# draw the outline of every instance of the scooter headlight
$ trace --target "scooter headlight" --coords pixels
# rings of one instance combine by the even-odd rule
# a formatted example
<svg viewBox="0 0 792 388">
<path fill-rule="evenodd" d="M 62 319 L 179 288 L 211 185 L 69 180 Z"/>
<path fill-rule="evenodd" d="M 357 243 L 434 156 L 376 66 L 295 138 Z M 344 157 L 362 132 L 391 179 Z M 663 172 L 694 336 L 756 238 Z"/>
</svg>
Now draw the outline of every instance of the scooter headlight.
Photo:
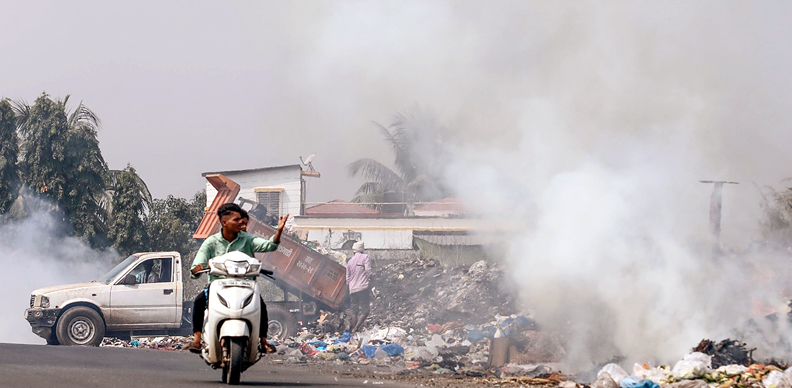
<svg viewBox="0 0 792 388">
<path fill-rule="evenodd" d="M 226 260 L 224 263 L 225 264 L 226 272 L 230 275 L 245 275 L 249 267 L 249 263 L 245 261 L 246 262 Z"/>
<path fill-rule="evenodd" d="M 221 271 L 226 272 L 227 272 L 226 268 L 224 264 L 225 263 L 218 262 L 214 262 L 214 264 L 215 268 Z"/>
<path fill-rule="evenodd" d="M 226 300 L 218 293 L 217 295 L 219 300 L 221 304 L 228 308 L 229 306 Z"/>
<path fill-rule="evenodd" d="M 50 306 L 50 302 L 48 297 L 46 296 L 42 296 L 41 299 L 41 307 L 44 308 L 49 308 Z"/>
</svg>

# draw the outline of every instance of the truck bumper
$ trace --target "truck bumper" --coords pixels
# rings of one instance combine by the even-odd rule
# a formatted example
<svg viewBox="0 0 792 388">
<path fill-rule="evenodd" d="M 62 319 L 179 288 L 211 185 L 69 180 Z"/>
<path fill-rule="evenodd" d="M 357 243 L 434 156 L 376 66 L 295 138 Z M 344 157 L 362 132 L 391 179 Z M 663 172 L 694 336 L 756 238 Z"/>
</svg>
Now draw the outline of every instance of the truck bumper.
<svg viewBox="0 0 792 388">
<path fill-rule="evenodd" d="M 55 325 L 60 309 L 45 309 L 37 307 L 35 308 L 30 308 L 25 310 L 24 316 L 31 326 L 33 333 L 45 339 L 50 340 L 52 333 L 52 327 Z"/>
</svg>

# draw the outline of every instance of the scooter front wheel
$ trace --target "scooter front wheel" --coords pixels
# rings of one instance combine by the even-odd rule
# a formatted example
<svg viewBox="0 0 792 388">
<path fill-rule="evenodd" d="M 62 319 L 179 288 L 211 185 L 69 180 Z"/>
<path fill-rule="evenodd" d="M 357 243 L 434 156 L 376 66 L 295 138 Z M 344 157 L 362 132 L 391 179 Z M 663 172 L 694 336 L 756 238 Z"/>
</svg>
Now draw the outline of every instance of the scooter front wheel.
<svg viewBox="0 0 792 388">
<path fill-rule="evenodd" d="M 242 370 L 245 342 L 245 338 L 239 337 L 229 338 L 227 342 L 229 347 L 228 351 L 229 357 L 229 362 L 223 370 L 224 374 L 223 378 L 224 382 L 230 385 L 235 385 L 239 384 Z"/>
</svg>

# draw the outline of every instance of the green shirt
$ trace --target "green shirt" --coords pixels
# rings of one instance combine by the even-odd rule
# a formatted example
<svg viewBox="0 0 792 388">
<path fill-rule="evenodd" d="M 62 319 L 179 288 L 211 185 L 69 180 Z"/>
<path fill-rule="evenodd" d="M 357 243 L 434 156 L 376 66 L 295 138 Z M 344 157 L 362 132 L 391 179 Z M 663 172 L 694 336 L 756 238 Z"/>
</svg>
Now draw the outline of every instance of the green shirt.
<svg viewBox="0 0 792 388">
<path fill-rule="evenodd" d="M 266 240 L 243 231 L 241 231 L 233 241 L 229 242 L 223 237 L 221 232 L 208 237 L 202 244 L 192 263 L 191 270 L 200 264 L 208 267 L 208 260 L 232 251 L 240 251 L 254 258 L 254 252 L 266 252 L 275 251 L 279 245 L 272 242 L 272 238 Z M 209 283 L 223 276 L 209 275 Z"/>
</svg>

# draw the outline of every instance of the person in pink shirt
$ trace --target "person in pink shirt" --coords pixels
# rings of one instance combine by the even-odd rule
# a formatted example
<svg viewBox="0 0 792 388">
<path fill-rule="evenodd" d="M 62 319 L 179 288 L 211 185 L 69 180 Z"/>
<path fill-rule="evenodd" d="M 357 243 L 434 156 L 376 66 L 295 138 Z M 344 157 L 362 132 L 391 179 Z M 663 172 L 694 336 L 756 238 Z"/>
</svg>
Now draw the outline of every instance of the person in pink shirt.
<svg viewBox="0 0 792 388">
<path fill-rule="evenodd" d="M 354 256 L 348 261 L 346 269 L 346 280 L 349 288 L 351 309 L 351 323 L 352 327 L 351 332 L 354 333 L 360 329 L 363 323 L 370 313 L 370 290 L 371 262 L 368 254 L 364 254 L 364 241 L 357 241 L 353 246 Z"/>
</svg>

